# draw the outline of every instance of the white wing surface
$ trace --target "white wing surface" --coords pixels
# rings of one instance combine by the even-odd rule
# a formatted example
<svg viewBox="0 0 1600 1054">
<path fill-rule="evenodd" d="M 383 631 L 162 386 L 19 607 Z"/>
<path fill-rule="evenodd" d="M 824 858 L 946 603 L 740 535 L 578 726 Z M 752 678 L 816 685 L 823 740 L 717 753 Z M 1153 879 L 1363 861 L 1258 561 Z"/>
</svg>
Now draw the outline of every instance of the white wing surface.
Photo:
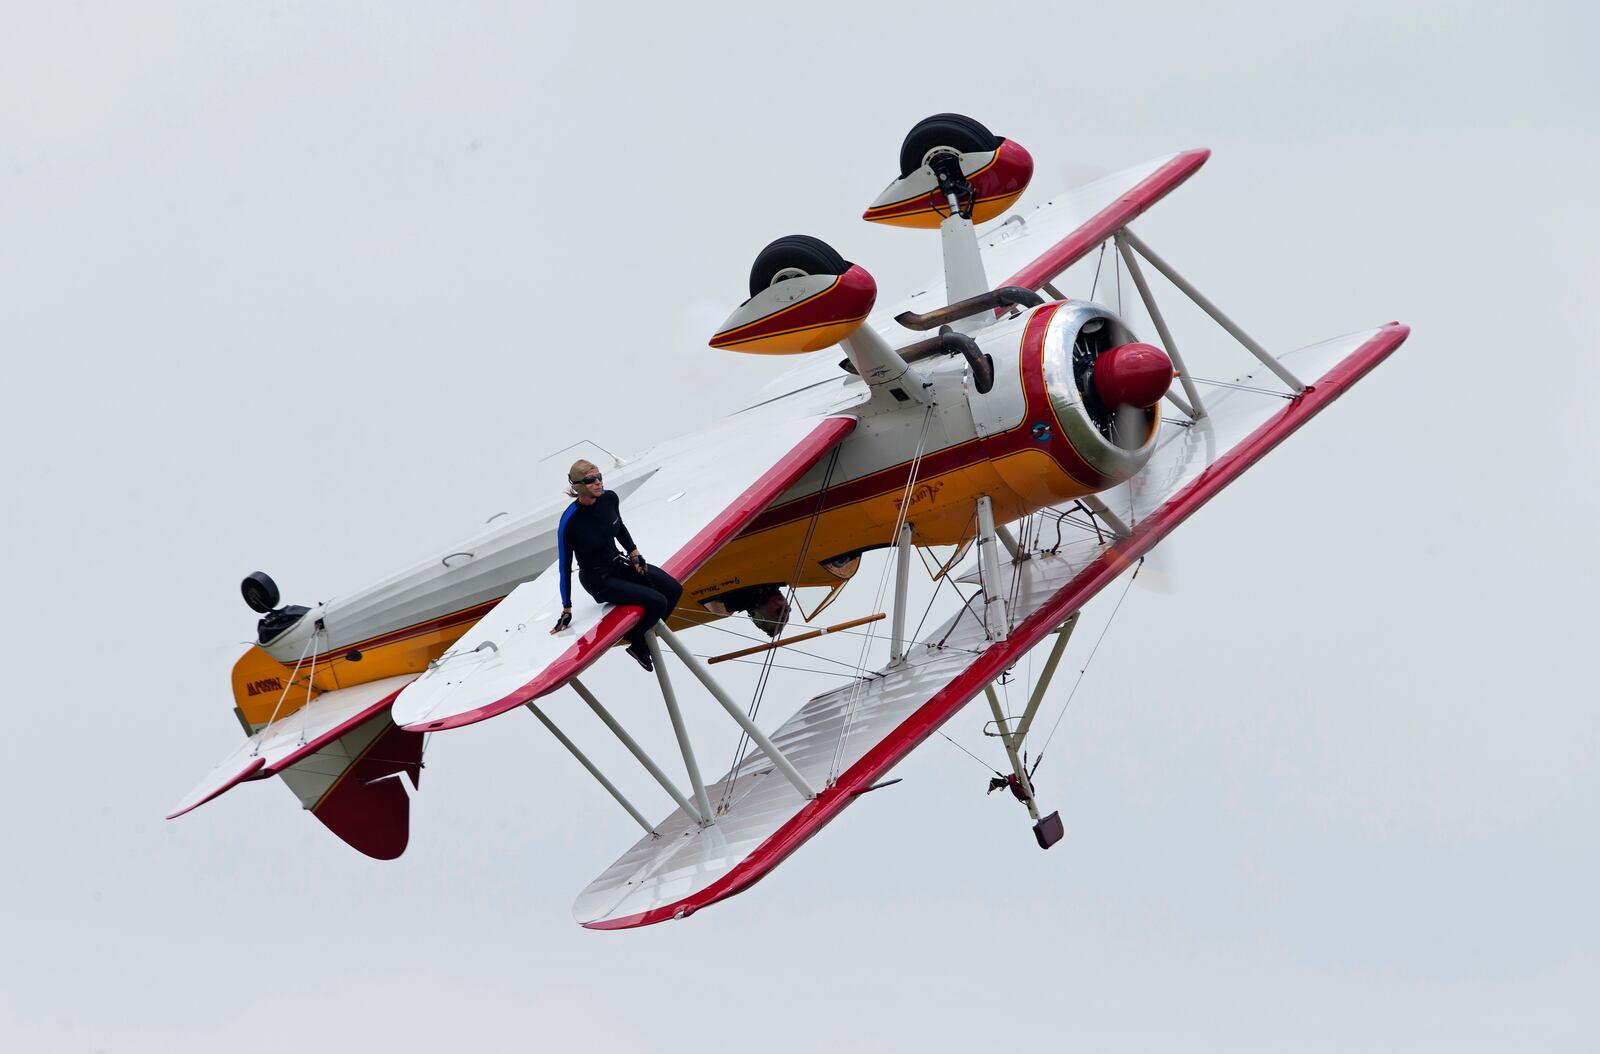
<svg viewBox="0 0 1600 1054">
<path fill-rule="evenodd" d="M 654 449 L 646 456 L 654 471 L 627 501 L 623 516 L 643 555 L 683 582 L 838 443 L 856 424 L 848 410 L 869 397 L 863 385 L 838 375 L 829 382 L 741 412 L 704 431 Z M 572 591 L 573 620 L 569 629 L 553 637 L 549 632 L 561 610 L 558 566 L 552 566 L 537 578 L 516 588 L 398 697 L 393 708 L 394 721 L 409 731 L 428 732 L 462 726 L 502 713 L 561 686 L 603 655 L 640 617 L 640 608 L 598 604 L 574 583 Z"/>
<path fill-rule="evenodd" d="M 1301 376 L 1321 378 L 1293 400 L 1243 390 L 1218 388 L 1205 393 L 1210 418 L 1188 428 L 1168 423 L 1155 455 L 1135 480 L 1104 495 L 1107 503 L 1133 527 L 1131 536 L 1119 542 L 1086 535 L 1017 565 L 1003 563 L 1000 590 L 1013 598 L 1008 640 L 990 641 L 977 616 L 965 609 L 910 650 L 905 661 L 867 679 L 814 698 L 770 736 L 811 786 L 827 787 L 816 799 L 806 801 L 759 750 L 707 791 L 712 800 L 728 802 L 714 825 L 702 828 L 681 809 L 667 818 L 586 888 L 573 906 L 577 922 L 594 929 L 628 928 L 679 917 L 735 894 L 757 881 L 813 835 L 1008 667 L 1210 498 L 1389 355 L 1410 332 L 1405 326 L 1393 326 L 1323 342 L 1282 357 Z M 1247 385 L 1261 381 L 1254 373 L 1238 380 Z"/>
</svg>

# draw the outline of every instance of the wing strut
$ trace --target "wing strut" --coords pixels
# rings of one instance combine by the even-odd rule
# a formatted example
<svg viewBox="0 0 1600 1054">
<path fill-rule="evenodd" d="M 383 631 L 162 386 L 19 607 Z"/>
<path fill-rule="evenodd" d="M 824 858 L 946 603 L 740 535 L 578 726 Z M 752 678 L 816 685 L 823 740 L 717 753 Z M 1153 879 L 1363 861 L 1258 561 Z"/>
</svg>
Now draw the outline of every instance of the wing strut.
<svg viewBox="0 0 1600 1054">
<path fill-rule="evenodd" d="M 585 685 L 575 677 L 567 682 L 676 803 L 701 828 L 713 826 L 716 820 L 676 696 L 655 638 L 662 638 L 696 677 L 765 754 L 772 763 L 806 800 L 816 799 L 817 793 L 783 752 L 751 720 L 675 633 L 660 624 L 646 637 L 654 663 L 657 679 L 685 764 L 694 794 L 692 803 Z M 599 768 L 552 720 L 532 699 L 524 704 L 643 829 L 658 838 L 658 832 Z"/>
<path fill-rule="evenodd" d="M 1296 394 L 1305 390 L 1306 385 L 1244 331 L 1180 274 L 1161 258 L 1131 230 L 1125 227 L 1114 234 L 1120 250 L 1126 244 L 1141 255 L 1290 388 Z M 1137 274 L 1136 265 L 1132 263 L 1130 254 L 1123 249 L 1124 257 L 1130 260 L 1130 271 Z M 1193 400 L 1198 396 L 1186 382 L 1185 389 Z M 1143 296 L 1146 289 L 1137 280 Z M 1173 354 L 1169 346 L 1169 357 Z"/>
<path fill-rule="evenodd" d="M 1079 612 L 1075 612 L 1055 631 L 1057 639 L 1035 684 L 1022 717 L 1012 735 L 1018 744 L 1025 742 L 1026 737 L 1078 621 Z"/>
<path fill-rule="evenodd" d="M 574 677 L 568 682 L 591 709 L 635 757 L 684 812 L 695 818 L 697 822 L 704 822 L 704 818 L 651 758 L 625 730 L 578 678 Z"/>
<path fill-rule="evenodd" d="M 1074 612 L 1054 632 L 1057 639 L 1035 683 L 1023 713 L 1012 728 L 1012 719 L 1005 714 L 992 682 L 983 687 L 994 718 L 996 730 L 994 735 L 1000 739 L 1012 766 L 1016 786 L 1035 824 L 1035 832 L 1041 848 L 1048 848 L 1060 838 L 1059 814 L 1055 814 L 1042 820 L 1030 772 L 1020 755 L 1032 724 L 1078 620 L 1078 613 Z"/>
<path fill-rule="evenodd" d="M 560 743 L 565 747 L 614 798 L 645 831 L 653 837 L 658 837 L 656 830 L 603 773 L 551 720 L 538 706 L 533 700 L 524 704 L 545 726 Z"/>
<path fill-rule="evenodd" d="M 1031 819 L 1037 823 L 1041 817 L 1027 768 L 1020 758 L 1016 738 L 1007 732 L 1008 720 L 993 687 L 993 681 L 983 687 L 997 727 L 997 735 L 1001 739 L 1019 786 Z"/>
<path fill-rule="evenodd" d="M 1079 499 L 1084 506 L 1096 517 L 1105 522 L 1111 531 L 1119 540 L 1129 538 L 1132 532 L 1126 523 L 1111 510 L 1097 494 L 1088 494 Z"/>
<path fill-rule="evenodd" d="M 1157 306 L 1149 287 L 1123 232 L 1119 231 L 1115 237 L 1115 243 L 1121 257 L 1124 261 L 1168 355 L 1176 368 L 1180 382 L 1188 398 L 1186 402 L 1169 389 L 1165 397 L 1189 417 L 1193 421 L 1205 416 L 1206 411 L 1199 393 L 1171 334 L 1164 317 Z"/>
<path fill-rule="evenodd" d="M 890 648 L 890 662 L 898 662 L 904 658 L 907 643 L 905 629 L 908 583 L 912 542 L 912 526 L 907 523 L 902 523 L 896 543 L 896 575 Z"/>
<path fill-rule="evenodd" d="M 978 537 L 979 563 L 982 570 L 984 601 L 984 623 L 992 640 L 1004 640 L 1008 637 L 1009 625 L 1005 596 L 1002 591 L 997 548 L 999 544 L 993 512 L 992 500 L 987 494 L 977 498 Z M 991 617 L 990 611 L 996 612 L 995 617 Z"/>
<path fill-rule="evenodd" d="M 1019 563 L 1027 559 L 1029 554 L 1023 552 L 1016 538 L 1004 524 L 997 524 L 995 530 L 996 536 L 1011 557 L 1013 563 Z"/>
<path fill-rule="evenodd" d="M 817 794 L 792 763 L 771 741 L 730 697 L 701 662 L 681 641 L 676 634 L 666 628 L 664 624 L 659 624 L 652 632 L 662 638 L 729 714 L 761 749 L 796 790 L 807 800 L 815 799 Z M 664 673 L 658 664 L 658 671 L 665 685 Z"/>
<path fill-rule="evenodd" d="M 653 663 L 654 670 L 693 788 L 700 818 L 699 822 L 702 827 L 714 825 L 715 819 L 693 749 L 684 723 L 679 705 L 657 643 L 655 632 L 645 637 Z"/>
</svg>

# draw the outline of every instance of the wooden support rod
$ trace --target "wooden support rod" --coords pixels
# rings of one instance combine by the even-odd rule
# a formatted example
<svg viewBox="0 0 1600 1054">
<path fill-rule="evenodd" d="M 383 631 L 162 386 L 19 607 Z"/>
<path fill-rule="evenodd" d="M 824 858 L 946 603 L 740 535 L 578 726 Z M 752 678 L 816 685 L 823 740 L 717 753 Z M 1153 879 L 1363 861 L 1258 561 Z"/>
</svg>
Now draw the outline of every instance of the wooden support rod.
<svg viewBox="0 0 1600 1054">
<path fill-rule="evenodd" d="M 710 658 L 707 663 L 713 664 L 764 652 L 817 638 L 826 634 L 849 629 L 884 619 L 887 613 L 879 613 L 850 620 L 831 626 L 811 631 L 768 643 L 754 646 Z"/>
</svg>

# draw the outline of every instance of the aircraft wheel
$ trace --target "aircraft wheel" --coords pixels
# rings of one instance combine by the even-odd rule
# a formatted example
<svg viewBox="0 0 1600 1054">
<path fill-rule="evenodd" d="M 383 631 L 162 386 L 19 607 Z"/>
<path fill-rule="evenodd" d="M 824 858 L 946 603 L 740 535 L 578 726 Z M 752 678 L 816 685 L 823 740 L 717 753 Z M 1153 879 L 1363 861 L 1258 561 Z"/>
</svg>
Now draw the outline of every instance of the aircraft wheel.
<svg viewBox="0 0 1600 1054">
<path fill-rule="evenodd" d="M 268 614 L 277 607 L 281 599 L 280 592 L 273 579 L 264 572 L 257 571 L 247 576 L 241 584 L 241 591 L 248 606 L 257 613 Z"/>
<path fill-rule="evenodd" d="M 817 238 L 804 235 L 791 235 L 773 241 L 758 254 L 751 270 L 749 286 L 751 297 L 781 281 L 814 274 L 842 275 L 850 266 L 831 246 Z"/>
<path fill-rule="evenodd" d="M 917 123 L 906 136 L 900 151 L 901 178 L 905 177 L 927 162 L 931 154 L 942 148 L 960 153 L 996 150 L 1002 140 L 977 121 L 964 115 L 952 113 L 934 114 Z"/>
</svg>

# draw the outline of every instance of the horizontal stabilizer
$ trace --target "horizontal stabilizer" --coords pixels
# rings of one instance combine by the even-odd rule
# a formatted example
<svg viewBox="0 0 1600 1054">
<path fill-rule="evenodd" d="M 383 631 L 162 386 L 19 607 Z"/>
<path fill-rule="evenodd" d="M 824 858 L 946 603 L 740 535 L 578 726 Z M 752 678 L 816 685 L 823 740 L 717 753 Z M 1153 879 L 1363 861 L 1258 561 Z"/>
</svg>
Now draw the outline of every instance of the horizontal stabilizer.
<svg viewBox="0 0 1600 1054">
<path fill-rule="evenodd" d="M 173 819 L 209 801 L 244 781 L 266 778 L 297 763 L 387 710 L 395 695 L 413 676 L 405 675 L 323 693 L 308 704 L 254 733 L 212 769 L 174 808 L 167 818 Z"/>
</svg>

